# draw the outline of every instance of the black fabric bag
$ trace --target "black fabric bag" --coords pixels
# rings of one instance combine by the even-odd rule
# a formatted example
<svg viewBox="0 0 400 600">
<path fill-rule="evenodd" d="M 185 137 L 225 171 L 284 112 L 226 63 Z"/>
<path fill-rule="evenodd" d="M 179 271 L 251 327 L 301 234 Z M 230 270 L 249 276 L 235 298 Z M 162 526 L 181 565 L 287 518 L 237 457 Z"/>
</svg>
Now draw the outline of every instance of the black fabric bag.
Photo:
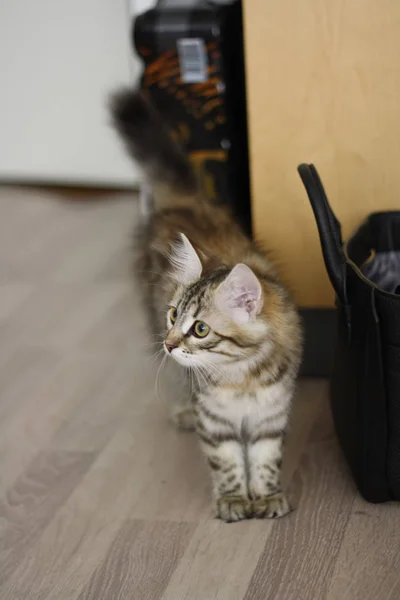
<svg viewBox="0 0 400 600">
<path fill-rule="evenodd" d="M 331 384 L 331 406 L 337 434 L 342 448 L 360 492 L 365 499 L 372 502 L 381 502 L 400 498 L 400 211 L 372 213 L 360 226 L 346 244 L 342 243 L 341 227 L 329 204 L 317 171 L 313 165 L 301 164 L 298 170 L 308 195 L 317 222 L 323 255 L 329 277 L 336 293 L 338 335 Z"/>
</svg>

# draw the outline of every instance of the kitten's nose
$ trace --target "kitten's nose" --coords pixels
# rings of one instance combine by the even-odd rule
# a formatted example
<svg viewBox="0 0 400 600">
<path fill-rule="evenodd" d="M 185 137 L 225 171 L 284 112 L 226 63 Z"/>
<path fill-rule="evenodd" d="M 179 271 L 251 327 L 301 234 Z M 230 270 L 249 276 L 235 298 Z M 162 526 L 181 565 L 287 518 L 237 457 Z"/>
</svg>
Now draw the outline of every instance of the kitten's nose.
<svg viewBox="0 0 400 600">
<path fill-rule="evenodd" d="M 166 342 L 165 343 L 166 348 L 170 354 L 172 351 L 172 350 L 176 348 L 176 345 Z"/>
</svg>

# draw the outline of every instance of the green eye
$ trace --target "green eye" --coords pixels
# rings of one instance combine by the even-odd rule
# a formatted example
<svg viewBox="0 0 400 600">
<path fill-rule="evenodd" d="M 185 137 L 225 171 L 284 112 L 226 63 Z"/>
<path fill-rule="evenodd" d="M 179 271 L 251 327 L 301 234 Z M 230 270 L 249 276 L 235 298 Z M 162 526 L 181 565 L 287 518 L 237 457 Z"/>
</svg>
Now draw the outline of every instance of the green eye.
<svg viewBox="0 0 400 600">
<path fill-rule="evenodd" d="M 195 336 L 199 338 L 203 338 L 207 336 L 210 330 L 209 326 L 202 321 L 196 321 L 193 326 L 192 331 Z"/>
<path fill-rule="evenodd" d="M 177 319 L 178 313 L 176 308 L 172 307 L 169 311 L 169 317 L 172 324 L 174 324 L 175 323 Z"/>
</svg>

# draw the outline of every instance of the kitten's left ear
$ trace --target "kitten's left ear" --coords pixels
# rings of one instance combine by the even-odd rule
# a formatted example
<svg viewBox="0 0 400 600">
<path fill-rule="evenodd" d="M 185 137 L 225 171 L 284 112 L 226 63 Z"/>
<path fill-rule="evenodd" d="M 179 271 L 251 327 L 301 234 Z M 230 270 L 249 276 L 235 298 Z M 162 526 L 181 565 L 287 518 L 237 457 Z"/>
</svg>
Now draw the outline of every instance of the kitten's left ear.
<svg viewBox="0 0 400 600">
<path fill-rule="evenodd" d="M 219 308 L 228 314 L 238 323 L 246 323 L 260 312 L 262 305 L 262 290 L 261 285 L 258 279 L 251 269 L 246 264 L 237 264 L 217 289 L 216 294 L 216 302 Z"/>
<path fill-rule="evenodd" d="M 172 265 L 174 269 L 173 275 L 175 280 L 184 285 L 188 286 L 194 283 L 200 279 L 202 271 L 202 264 L 197 253 L 188 239 L 183 233 L 180 233 L 180 239 L 174 243 L 170 259 Z"/>
</svg>

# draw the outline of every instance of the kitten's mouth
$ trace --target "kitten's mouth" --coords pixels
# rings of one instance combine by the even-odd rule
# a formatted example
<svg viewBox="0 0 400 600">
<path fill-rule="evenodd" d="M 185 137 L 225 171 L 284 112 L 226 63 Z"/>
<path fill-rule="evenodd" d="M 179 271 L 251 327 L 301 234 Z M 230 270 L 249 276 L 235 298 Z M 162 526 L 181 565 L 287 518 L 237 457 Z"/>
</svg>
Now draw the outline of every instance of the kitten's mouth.
<svg viewBox="0 0 400 600">
<path fill-rule="evenodd" d="M 186 367 L 190 367 L 193 363 L 193 358 L 192 354 L 181 351 L 179 351 L 178 347 L 174 347 L 170 350 L 165 343 L 165 348 L 166 354 L 178 363 Z"/>
</svg>

